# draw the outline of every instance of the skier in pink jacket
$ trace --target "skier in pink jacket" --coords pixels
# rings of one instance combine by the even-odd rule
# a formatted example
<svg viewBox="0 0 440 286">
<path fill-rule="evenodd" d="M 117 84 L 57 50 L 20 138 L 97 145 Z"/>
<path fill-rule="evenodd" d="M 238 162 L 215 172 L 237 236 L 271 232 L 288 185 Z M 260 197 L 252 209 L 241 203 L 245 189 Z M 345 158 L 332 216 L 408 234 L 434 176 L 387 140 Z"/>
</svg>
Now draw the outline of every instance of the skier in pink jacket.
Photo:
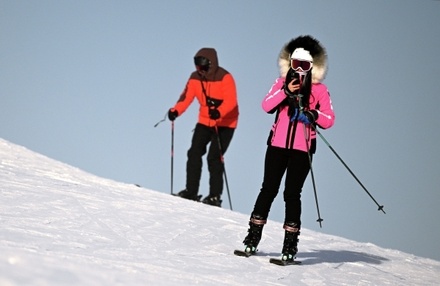
<svg viewBox="0 0 440 286">
<path fill-rule="evenodd" d="M 301 225 L 301 196 L 302 188 L 310 169 L 310 161 L 316 149 L 316 133 L 314 129 L 318 126 L 324 129 L 329 128 L 334 124 L 335 117 L 329 93 L 326 86 L 321 82 L 325 78 L 327 67 L 327 56 L 325 48 L 314 38 L 308 35 L 297 37 L 286 44 L 281 50 L 278 61 L 280 69 L 280 77 L 276 79 L 262 103 L 263 110 L 268 113 L 275 113 L 275 121 L 270 131 L 265 159 L 263 183 L 250 218 L 248 234 L 244 240 L 245 252 L 251 254 L 255 253 L 262 234 L 263 227 L 268 217 L 272 203 L 278 193 L 283 176 L 286 172 L 284 188 L 285 214 L 284 228 L 285 234 L 282 251 L 281 259 L 287 262 L 293 261 L 298 250 L 297 246 Z"/>
</svg>

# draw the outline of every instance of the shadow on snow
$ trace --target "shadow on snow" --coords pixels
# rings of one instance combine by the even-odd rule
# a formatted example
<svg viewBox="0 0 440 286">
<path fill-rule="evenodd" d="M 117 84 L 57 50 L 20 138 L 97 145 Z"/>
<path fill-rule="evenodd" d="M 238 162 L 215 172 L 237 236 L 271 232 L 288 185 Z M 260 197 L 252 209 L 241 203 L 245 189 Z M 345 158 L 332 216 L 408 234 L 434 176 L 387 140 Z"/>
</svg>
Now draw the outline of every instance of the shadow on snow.
<svg viewBox="0 0 440 286">
<path fill-rule="evenodd" d="M 389 259 L 382 257 L 361 252 L 348 251 L 342 250 L 338 251 L 330 250 L 315 250 L 317 251 L 310 252 L 298 253 L 296 257 L 304 263 L 302 264 L 309 264 L 328 263 L 341 263 L 360 262 L 372 264 L 376 264 L 377 265 L 389 260 Z"/>
</svg>

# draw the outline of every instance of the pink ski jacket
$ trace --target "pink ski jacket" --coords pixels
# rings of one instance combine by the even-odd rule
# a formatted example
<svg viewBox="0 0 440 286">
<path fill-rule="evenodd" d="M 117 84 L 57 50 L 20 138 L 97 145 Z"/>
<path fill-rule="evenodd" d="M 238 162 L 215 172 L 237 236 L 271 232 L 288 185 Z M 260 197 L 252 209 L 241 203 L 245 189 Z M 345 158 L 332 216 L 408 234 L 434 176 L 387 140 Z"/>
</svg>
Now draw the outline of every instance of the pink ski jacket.
<svg viewBox="0 0 440 286">
<path fill-rule="evenodd" d="M 310 124 L 304 124 L 299 121 L 294 129 L 294 122 L 291 122 L 288 113 L 289 105 L 279 104 L 287 98 L 283 88 L 285 78 L 279 76 L 276 80 L 262 102 L 262 107 L 265 112 L 270 113 L 278 106 L 277 115 L 276 119 L 272 127 L 268 144 L 275 147 L 290 149 L 295 149 L 307 152 L 311 145 L 311 140 L 316 138 L 316 132 Z M 309 103 L 310 110 L 316 110 L 319 114 L 315 124 L 324 129 L 329 128 L 334 125 L 335 117 L 329 93 L 327 89 L 326 85 L 315 81 L 312 85 Z"/>
</svg>

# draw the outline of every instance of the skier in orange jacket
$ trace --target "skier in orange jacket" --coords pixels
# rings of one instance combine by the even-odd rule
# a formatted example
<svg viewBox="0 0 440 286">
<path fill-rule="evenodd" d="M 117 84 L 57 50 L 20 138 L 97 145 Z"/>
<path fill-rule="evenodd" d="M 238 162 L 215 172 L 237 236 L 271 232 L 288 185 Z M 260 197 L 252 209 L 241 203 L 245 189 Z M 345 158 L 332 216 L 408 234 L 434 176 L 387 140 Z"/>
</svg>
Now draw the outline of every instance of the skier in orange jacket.
<svg viewBox="0 0 440 286">
<path fill-rule="evenodd" d="M 207 160 L 210 175 L 209 184 L 210 188 L 209 195 L 202 200 L 203 203 L 221 207 L 221 198 L 223 187 L 223 163 L 221 159 L 225 153 L 232 139 L 238 120 L 239 115 L 236 88 L 233 76 L 226 70 L 219 66 L 216 49 L 210 48 L 202 48 L 195 54 L 194 61 L 196 69 L 191 75 L 177 103 L 168 111 L 168 118 L 172 121 L 185 112 L 196 97 L 200 105 L 198 119 L 192 139 L 191 146 L 187 153 L 188 157 L 186 169 L 186 189 L 176 194 L 185 199 L 198 200 L 202 197 L 198 195 L 202 168 L 202 158 L 206 153 L 208 144 L 210 143 Z M 219 147 L 218 138 L 220 142 Z"/>
</svg>

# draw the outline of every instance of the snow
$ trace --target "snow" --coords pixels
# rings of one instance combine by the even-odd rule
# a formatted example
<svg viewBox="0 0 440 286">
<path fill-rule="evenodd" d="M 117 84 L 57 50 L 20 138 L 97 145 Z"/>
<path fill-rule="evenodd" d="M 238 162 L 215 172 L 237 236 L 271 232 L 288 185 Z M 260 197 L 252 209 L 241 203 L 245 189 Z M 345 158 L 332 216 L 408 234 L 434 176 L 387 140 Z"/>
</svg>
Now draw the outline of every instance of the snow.
<svg viewBox="0 0 440 286">
<path fill-rule="evenodd" d="M 98 177 L 4 140 L 0 138 L 0 285 L 199 285 L 437 285 L 440 277 L 440 262 L 412 255 L 391 249 L 385 249 L 369 243 L 362 243 L 305 229 L 301 232 L 298 257 L 302 265 L 282 267 L 267 263 L 270 257 L 278 257 L 282 245 L 283 231 L 281 222 L 269 220 L 265 227 L 258 256 L 248 258 L 233 256 L 233 249 L 243 249 L 242 241 L 247 232 L 248 214 L 243 214 L 186 200 L 153 190 Z"/>
</svg>

